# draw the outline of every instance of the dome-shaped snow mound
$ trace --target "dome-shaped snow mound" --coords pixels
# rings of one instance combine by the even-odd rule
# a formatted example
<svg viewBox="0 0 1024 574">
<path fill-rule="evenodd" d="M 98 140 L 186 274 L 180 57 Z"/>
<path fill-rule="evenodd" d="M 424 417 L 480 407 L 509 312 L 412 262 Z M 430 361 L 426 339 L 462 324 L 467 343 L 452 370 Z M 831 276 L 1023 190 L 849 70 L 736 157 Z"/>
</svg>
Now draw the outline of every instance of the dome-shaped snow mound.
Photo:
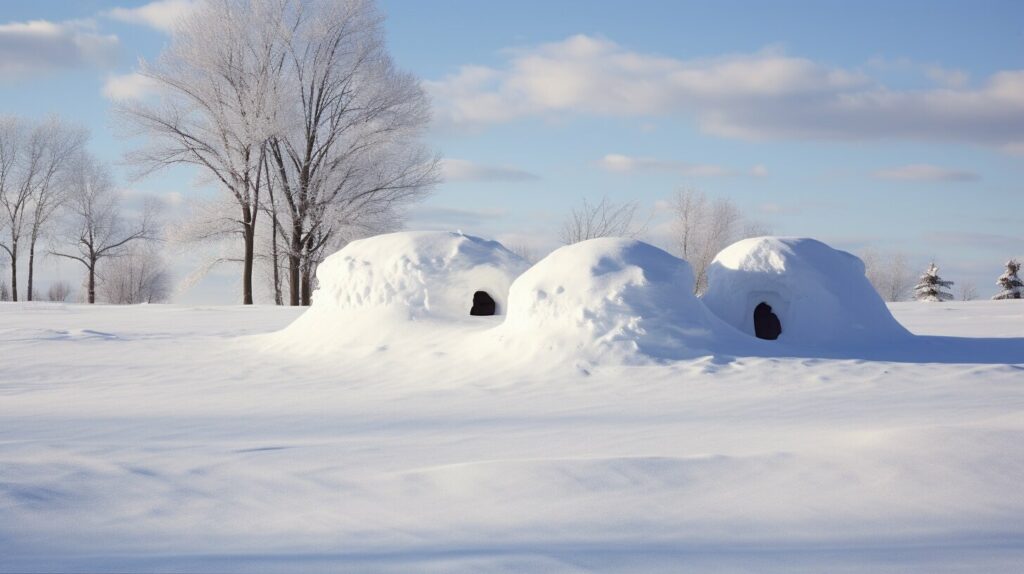
<svg viewBox="0 0 1024 574">
<path fill-rule="evenodd" d="M 469 316 L 475 301 L 491 299 L 490 314 L 504 314 L 510 284 L 529 264 L 497 242 L 458 233 L 444 232 L 397 232 L 354 241 L 341 250 L 325 259 L 316 272 L 319 287 L 313 296 L 312 310 L 364 313 L 386 312 L 409 318 L 464 318 Z"/>
<path fill-rule="evenodd" d="M 598 361 L 630 362 L 637 359 L 678 359 L 706 355 L 715 338 L 729 329 L 710 313 L 692 293 L 693 275 L 688 263 L 646 243 L 629 239 L 599 238 L 564 247 L 553 252 L 520 276 L 510 288 L 508 314 L 500 330 L 502 341 L 521 350 L 561 350 L 580 358 Z"/>
<path fill-rule="evenodd" d="M 910 334 L 892 317 L 885 304 L 867 279 L 863 262 L 852 254 L 832 248 L 818 240 L 803 238 L 760 237 L 740 241 L 726 248 L 716 256 L 708 270 L 708 288 L 702 299 L 708 308 L 720 318 L 745 333 L 763 338 L 776 338 L 783 343 L 817 347 L 851 344 L 869 344 L 873 341 L 887 341 Z"/>
</svg>

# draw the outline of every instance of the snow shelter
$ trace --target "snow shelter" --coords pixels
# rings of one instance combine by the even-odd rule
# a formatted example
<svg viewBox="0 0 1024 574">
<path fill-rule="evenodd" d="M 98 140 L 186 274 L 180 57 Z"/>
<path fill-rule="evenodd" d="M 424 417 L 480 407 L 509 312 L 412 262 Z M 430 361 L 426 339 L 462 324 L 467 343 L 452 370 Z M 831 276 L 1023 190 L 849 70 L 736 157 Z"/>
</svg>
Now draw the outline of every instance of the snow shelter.
<svg viewBox="0 0 1024 574">
<path fill-rule="evenodd" d="M 656 360 L 693 358 L 706 355 L 724 340 L 737 339 L 741 336 L 714 316 L 692 292 L 693 273 L 687 262 L 645 242 L 620 238 L 597 238 L 561 247 L 537 263 L 515 280 L 510 289 L 506 318 L 499 330 L 505 344 L 519 353 L 554 353 L 597 362 L 630 363 Z"/>
<path fill-rule="evenodd" d="M 313 295 L 313 308 L 342 310 L 355 313 L 368 313 L 384 311 L 413 319 L 430 318 L 463 319 L 468 315 L 479 316 L 501 314 L 506 307 L 509 285 L 530 265 L 497 242 L 459 233 L 443 232 L 398 232 L 354 241 L 338 252 L 330 256 L 317 268 L 319 288 Z"/>
<path fill-rule="evenodd" d="M 890 340 L 910 335 L 892 316 L 884 302 L 867 279 L 863 262 L 853 255 L 810 238 L 760 237 L 743 240 L 731 245 L 718 254 L 708 269 L 708 287 L 702 298 L 707 307 L 722 320 L 744 333 L 763 339 L 798 345 L 813 346 L 864 344 Z"/>
</svg>

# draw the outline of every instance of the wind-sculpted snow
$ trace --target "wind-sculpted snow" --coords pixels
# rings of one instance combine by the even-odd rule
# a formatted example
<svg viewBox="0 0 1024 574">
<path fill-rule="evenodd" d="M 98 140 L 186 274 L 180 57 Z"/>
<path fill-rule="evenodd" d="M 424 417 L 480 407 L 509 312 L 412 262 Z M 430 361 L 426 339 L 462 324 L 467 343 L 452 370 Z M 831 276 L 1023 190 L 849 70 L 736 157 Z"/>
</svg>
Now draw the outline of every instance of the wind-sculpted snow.
<svg viewBox="0 0 1024 574">
<path fill-rule="evenodd" d="M 754 311 L 759 303 L 766 302 L 781 321 L 782 332 L 777 341 L 783 354 L 801 350 L 814 353 L 813 349 L 830 349 L 841 352 L 869 352 L 905 341 L 910 335 L 893 317 L 865 276 L 863 263 L 855 256 L 812 239 L 800 238 L 762 237 L 742 240 L 728 247 L 716 256 L 709 268 L 707 292 L 703 296 L 704 303 L 720 318 L 742 332 L 754 335 Z"/>
<path fill-rule="evenodd" d="M 894 313 L 925 341 L 976 352 L 963 365 L 947 352 L 899 362 L 734 354 L 622 366 L 614 362 L 567 370 L 538 359 L 499 364 L 470 344 L 467 332 L 482 336 L 499 325 L 502 317 L 406 321 L 413 335 L 368 349 L 338 344 L 320 358 L 267 351 L 266 334 L 280 330 L 303 310 L 278 308 L 0 304 L 0 572 L 841 572 L 1017 572 L 1024 558 L 1024 500 L 1019 493 L 1024 462 L 1024 306 L 987 302 L 894 305 Z M 621 244 L 600 268 L 633 310 L 641 308 L 635 285 L 675 281 L 649 270 L 685 269 L 661 254 Z"/>
</svg>

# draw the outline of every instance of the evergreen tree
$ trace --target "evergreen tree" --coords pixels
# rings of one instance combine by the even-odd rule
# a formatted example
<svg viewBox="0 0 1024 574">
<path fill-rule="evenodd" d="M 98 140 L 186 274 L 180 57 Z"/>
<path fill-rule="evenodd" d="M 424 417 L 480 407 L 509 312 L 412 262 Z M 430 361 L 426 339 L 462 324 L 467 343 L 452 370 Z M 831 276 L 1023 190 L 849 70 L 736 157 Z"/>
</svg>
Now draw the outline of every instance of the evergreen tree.
<svg viewBox="0 0 1024 574">
<path fill-rule="evenodd" d="M 921 276 L 917 285 L 914 287 L 915 299 L 919 301 L 936 302 L 947 301 L 953 299 L 953 294 L 942 290 L 953 285 L 953 282 L 944 280 L 938 275 L 938 268 L 933 261 L 923 276 Z"/>
<path fill-rule="evenodd" d="M 1006 264 L 1006 270 L 998 279 L 996 284 L 1001 288 L 1001 291 L 991 298 L 995 300 L 1014 299 L 1020 299 L 1024 298 L 1024 284 L 1018 275 L 1021 265 L 1018 261 L 1011 259 Z"/>
</svg>

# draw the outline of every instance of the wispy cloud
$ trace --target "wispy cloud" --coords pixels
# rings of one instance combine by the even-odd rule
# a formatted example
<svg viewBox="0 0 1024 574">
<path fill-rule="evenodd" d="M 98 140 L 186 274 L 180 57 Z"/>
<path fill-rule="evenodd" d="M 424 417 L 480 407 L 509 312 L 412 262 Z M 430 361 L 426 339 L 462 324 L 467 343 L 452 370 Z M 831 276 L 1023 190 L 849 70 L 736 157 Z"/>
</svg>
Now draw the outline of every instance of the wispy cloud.
<svg viewBox="0 0 1024 574">
<path fill-rule="evenodd" d="M 106 98 L 113 100 L 117 100 L 136 99 L 143 98 L 152 93 L 155 88 L 154 82 L 149 78 L 137 73 L 130 73 L 122 75 L 111 75 L 107 77 L 103 87 L 103 93 Z"/>
<path fill-rule="evenodd" d="M 928 66 L 925 71 L 927 76 L 941 86 L 949 88 L 963 88 L 968 85 L 970 77 L 965 71 L 957 69 L 950 69 L 937 66 Z"/>
<path fill-rule="evenodd" d="M 713 164 L 690 163 L 681 161 L 629 156 L 620 154 L 607 154 L 597 162 L 602 169 L 612 172 L 623 173 L 649 171 L 657 171 L 670 172 L 689 177 L 715 177 L 741 175 L 748 175 L 759 177 L 767 176 L 767 169 L 762 165 L 758 165 L 746 170 L 735 169 Z"/>
<path fill-rule="evenodd" d="M 23 22 L 12 22 L 0 24 L 0 78 L 54 70 L 82 67 L 100 67 L 112 65 L 116 59 L 119 43 L 117 36 L 98 33 L 92 20 L 79 20 L 56 22 L 45 20 L 34 20 Z"/>
<path fill-rule="evenodd" d="M 107 16 L 113 19 L 129 23 L 146 25 L 165 32 L 171 32 L 180 20 L 191 13 L 195 8 L 196 4 L 195 0 L 158 0 L 141 6 L 132 8 L 117 7 L 105 12 Z"/>
<path fill-rule="evenodd" d="M 876 171 L 872 175 L 877 179 L 895 181 L 922 182 L 962 182 L 979 180 L 980 176 L 976 173 L 968 171 L 948 168 L 927 164 L 910 164 Z"/>
<path fill-rule="evenodd" d="M 425 206 L 410 213 L 410 227 L 425 229 L 436 229 L 473 228 L 481 226 L 486 223 L 503 219 L 509 215 L 508 211 L 504 209 L 471 209 L 441 206 Z"/>
<path fill-rule="evenodd" d="M 539 176 L 530 172 L 517 168 L 505 166 L 484 165 L 461 159 L 444 159 L 441 166 L 443 179 L 450 182 L 511 182 L 537 180 Z"/>
<path fill-rule="evenodd" d="M 747 139 L 900 139 L 957 141 L 999 146 L 1022 142 L 1024 132 L 1024 70 L 998 71 L 976 87 L 967 87 L 967 78 L 958 72 L 936 68 L 932 76 L 944 84 L 940 89 L 902 90 L 888 88 L 862 71 L 829 66 L 769 48 L 759 52 L 693 60 L 686 60 L 632 51 L 606 39 L 578 34 L 559 42 L 509 50 L 506 64 L 497 67 L 465 66 L 446 78 L 426 83 L 437 105 L 440 122 L 458 126 L 475 126 L 512 121 L 523 117 L 574 114 L 647 117 L 684 114 L 694 116 L 703 131 L 717 136 Z"/>
</svg>

